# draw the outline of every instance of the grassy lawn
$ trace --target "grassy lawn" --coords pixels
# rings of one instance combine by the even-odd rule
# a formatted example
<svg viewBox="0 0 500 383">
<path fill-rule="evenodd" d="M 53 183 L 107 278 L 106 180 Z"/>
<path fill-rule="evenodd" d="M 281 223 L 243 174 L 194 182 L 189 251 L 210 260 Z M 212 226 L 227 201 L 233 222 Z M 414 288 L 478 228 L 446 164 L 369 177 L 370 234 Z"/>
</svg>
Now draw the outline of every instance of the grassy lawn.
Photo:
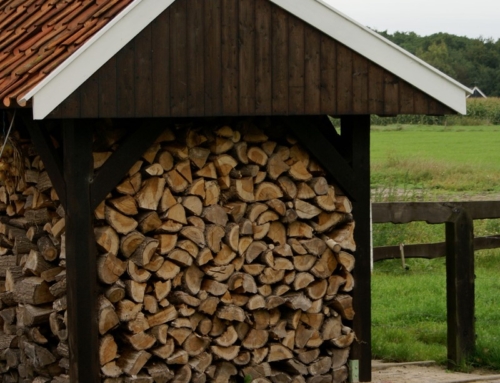
<svg viewBox="0 0 500 383">
<path fill-rule="evenodd" d="M 390 126 L 381 128 L 375 127 L 372 132 L 372 184 L 374 200 L 413 200 L 460 199 L 465 193 L 469 195 L 500 191 L 500 126 L 450 127 L 407 126 Z M 375 264 L 372 282 L 373 346 L 374 357 L 394 361 L 411 361 L 432 359 L 446 364 L 446 313 L 445 258 L 433 260 L 415 259 L 406 260 L 410 270 L 403 270 L 400 261 L 383 261 Z M 500 369 L 500 249 L 495 251 L 476 252 L 476 316 L 477 350 L 470 365 Z M 405 225 L 380 224 L 374 226 L 374 246 L 444 241 L 444 225 L 430 225 L 418 222 Z M 475 236 L 500 234 L 500 220 L 475 221 Z"/>
<path fill-rule="evenodd" d="M 376 127 L 372 129 L 371 159 L 372 163 L 372 186 L 380 188 L 414 190 L 424 190 L 428 197 L 438 194 L 451 194 L 455 192 L 485 192 L 500 191 L 500 126 L 451 127 L 398 125 L 399 126 Z"/>
</svg>

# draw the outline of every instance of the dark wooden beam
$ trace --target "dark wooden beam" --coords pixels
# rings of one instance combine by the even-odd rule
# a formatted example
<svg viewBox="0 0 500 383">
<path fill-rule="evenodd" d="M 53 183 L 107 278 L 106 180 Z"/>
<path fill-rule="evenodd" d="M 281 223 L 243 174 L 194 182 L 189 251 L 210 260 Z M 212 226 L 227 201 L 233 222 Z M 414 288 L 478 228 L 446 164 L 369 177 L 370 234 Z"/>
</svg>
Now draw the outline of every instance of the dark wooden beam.
<svg viewBox="0 0 500 383">
<path fill-rule="evenodd" d="M 165 128 L 164 124 L 160 122 L 153 123 L 147 122 L 140 125 L 141 126 L 128 137 L 96 173 L 93 180 L 91 190 L 91 208 L 93 211 L 106 196 L 120 181 L 126 173 L 140 157 L 154 142 Z"/>
<path fill-rule="evenodd" d="M 404 258 L 416 258 L 433 259 L 447 256 L 446 255 L 446 242 L 441 242 L 437 243 L 415 244 L 404 245 Z M 374 262 L 390 259 L 399 259 L 401 256 L 400 246 L 381 246 L 373 248 L 373 258 Z M 500 248 L 500 236 L 489 236 L 487 237 L 477 237 L 473 239 L 474 251 L 489 249 L 495 249 Z"/>
<path fill-rule="evenodd" d="M 446 224 L 446 236 L 447 248 L 446 265 L 447 273 L 446 277 L 447 293 L 447 332 L 448 354 L 448 367 L 452 369 L 464 367 L 475 348 L 475 321 L 474 314 L 475 310 L 474 279 L 473 221 L 464 208 L 454 208 Z"/>
<path fill-rule="evenodd" d="M 21 117 L 25 126 L 26 127 L 34 145 L 43 162 L 51 181 L 63 206 L 66 206 L 66 190 L 65 181 L 63 175 L 63 166 L 61 157 L 57 152 L 47 131 L 44 125 L 36 122 L 29 116 L 21 112 Z"/>
<path fill-rule="evenodd" d="M 353 200 L 353 213 L 356 223 L 354 234 L 356 245 L 355 255 L 356 259 L 356 266 L 353 271 L 353 275 L 357 285 L 353 291 L 353 306 L 356 314 L 353 323 L 353 327 L 358 341 L 353 344 L 350 359 L 359 361 L 359 382 L 371 382 L 371 259 L 371 235 L 370 228 L 371 224 L 370 215 L 371 204 L 370 199 L 370 115 L 361 115 L 359 116 L 347 116 L 341 118 L 341 134 L 347 143 L 352 149 L 352 169 L 348 169 L 354 176 L 351 192 Z"/>
<path fill-rule="evenodd" d="M 70 379 L 72 383 L 100 382 L 100 376 L 98 354 L 99 349 L 98 342 L 99 335 L 97 321 L 97 270 L 96 259 L 97 253 L 93 231 L 93 209 L 91 205 L 90 182 L 93 175 L 92 136 L 92 129 L 87 126 L 77 126 L 73 120 L 63 120 L 64 178 L 66 182 L 66 258 L 68 313 L 68 337 L 70 352 Z"/>
<path fill-rule="evenodd" d="M 338 185 L 351 199 L 356 189 L 353 177 L 353 172 L 350 165 L 336 149 L 334 145 L 321 133 L 318 127 L 311 118 L 295 116 L 284 118 L 286 126 L 290 128 L 300 141 L 314 156 L 330 175 L 334 178 Z"/>
<path fill-rule="evenodd" d="M 492 219 L 500 217 L 500 201 L 470 201 L 466 202 L 454 202 L 450 203 L 444 202 L 409 202 L 373 203 L 373 223 L 407 223 L 415 221 L 425 221 L 429 223 L 444 223 L 448 220 L 450 213 L 450 209 L 454 207 L 460 207 L 466 210 L 472 219 Z"/>
</svg>

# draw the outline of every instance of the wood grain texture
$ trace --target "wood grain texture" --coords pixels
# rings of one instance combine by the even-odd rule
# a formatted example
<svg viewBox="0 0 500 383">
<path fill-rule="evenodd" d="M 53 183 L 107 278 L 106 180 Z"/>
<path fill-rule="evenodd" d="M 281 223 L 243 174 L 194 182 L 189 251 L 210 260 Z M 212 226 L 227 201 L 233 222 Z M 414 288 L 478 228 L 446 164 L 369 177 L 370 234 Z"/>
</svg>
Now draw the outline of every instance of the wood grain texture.
<svg viewBox="0 0 500 383">
<path fill-rule="evenodd" d="M 255 67 L 256 63 L 255 56 L 255 0 L 239 0 L 239 42 L 240 46 L 239 55 L 239 94 L 240 114 L 245 115 L 251 115 L 255 114 Z"/>
<path fill-rule="evenodd" d="M 99 78 L 98 73 L 94 73 L 80 88 L 81 108 L 81 118 L 92 117 L 99 113 Z"/>
<path fill-rule="evenodd" d="M 272 7 L 272 34 L 273 36 L 272 47 L 272 110 L 273 114 L 287 114 L 288 110 L 288 60 L 289 56 L 288 43 L 288 16 L 285 11 L 277 7 Z"/>
<path fill-rule="evenodd" d="M 97 72 L 99 85 L 98 99 L 99 111 L 99 116 L 104 117 L 111 117 L 117 115 L 117 67 L 116 56 L 114 56 Z"/>
<path fill-rule="evenodd" d="M 204 54 L 204 19 L 203 14 L 205 1 L 201 0 L 191 0 L 188 4 L 189 11 L 187 15 L 187 30 L 191 32 L 187 34 L 187 55 L 188 59 L 187 63 L 188 79 L 188 94 L 187 107 L 189 116 L 200 116 L 204 115 Z M 191 60 L 192 57 L 197 57 L 197 60 Z"/>
<path fill-rule="evenodd" d="M 222 87 L 221 91 L 222 105 L 222 113 L 225 115 L 237 115 L 239 108 L 238 98 L 239 78 L 238 41 L 238 10 L 239 0 L 222 0 L 222 5 L 221 48 L 222 73 L 225 73 L 222 77 Z"/>
<path fill-rule="evenodd" d="M 170 9 L 168 9 L 152 22 L 152 48 L 153 52 L 152 57 L 152 73 L 153 71 L 152 95 L 153 99 L 151 101 L 153 110 L 152 115 L 156 117 L 159 116 L 170 116 L 170 30 L 169 26 L 170 14 Z"/>
<path fill-rule="evenodd" d="M 343 45 L 339 44 L 337 46 L 337 64 L 336 69 L 337 75 L 337 111 L 341 114 L 353 114 L 353 85 L 352 80 L 353 66 L 352 67 L 353 58 L 352 60 L 353 52 Z"/>
<path fill-rule="evenodd" d="M 97 311 L 97 272 L 96 255 L 97 251 L 93 237 L 93 217 L 90 205 L 90 180 L 93 174 L 92 145 L 92 131 L 81 126 L 77 126 L 72 120 L 65 120 L 63 124 L 64 140 L 64 178 L 66 182 L 66 191 L 67 199 L 65 208 L 66 216 L 66 248 L 68 316 L 68 341 L 70 349 L 70 378 L 72 382 L 95 382 L 99 380 L 98 340 Z"/>
<path fill-rule="evenodd" d="M 136 47 L 134 69 L 135 89 L 134 87 L 135 97 L 135 117 L 146 117 L 152 115 L 152 42 L 152 27 L 148 25 L 136 38 Z"/>
<path fill-rule="evenodd" d="M 365 114 L 391 115 L 402 114 L 454 114 L 451 110 L 414 87 L 280 8 L 267 0 L 177 0 L 117 54 L 49 116 L 53 118 L 108 117 L 170 117 L 288 115 L 305 114 L 309 115 L 326 114 L 334 115 Z"/>
<path fill-rule="evenodd" d="M 337 44 L 331 39 L 324 35 L 321 35 L 321 55 L 320 59 L 321 81 L 321 114 L 328 114 L 332 110 L 337 110 L 337 103 L 336 90 L 337 86 L 336 67 L 336 50 Z"/>
<path fill-rule="evenodd" d="M 135 44 L 135 39 L 134 39 L 117 53 L 116 57 L 117 63 L 117 114 L 122 117 L 133 117 L 135 108 L 135 94 L 134 90 L 135 86 L 134 80 Z"/>
<path fill-rule="evenodd" d="M 170 62 L 171 66 L 170 71 L 170 82 L 171 86 L 170 99 L 171 115 L 187 115 L 187 84 L 189 80 L 187 74 L 187 63 L 188 59 L 187 54 L 187 1 L 181 1 L 179 2 L 174 2 L 171 7 L 170 20 L 171 51 Z"/>
<path fill-rule="evenodd" d="M 304 96 L 305 100 L 304 109 L 310 114 L 319 114 L 321 109 L 321 65 L 321 36 L 312 26 L 305 26 L 305 41 L 305 92 Z"/>
<path fill-rule="evenodd" d="M 255 113 L 261 115 L 267 115 L 271 114 L 272 108 L 272 64 L 271 39 L 272 35 L 271 26 L 271 2 L 265 2 L 257 1 L 255 12 L 255 54 L 256 58 L 255 63 Z"/>
<path fill-rule="evenodd" d="M 221 95 L 222 73 L 221 57 L 222 55 L 221 32 L 221 0 L 213 0 L 215 1 L 205 2 L 205 25 L 206 27 L 204 31 L 205 39 L 205 115 L 210 116 L 220 115 L 222 111 L 222 99 Z"/>
<path fill-rule="evenodd" d="M 289 89 L 289 97 L 288 114 L 304 114 L 305 64 L 304 56 L 305 52 L 305 23 L 294 17 L 289 17 L 288 27 L 289 35 L 288 45 L 289 53 L 289 81 L 288 85 Z"/>
</svg>

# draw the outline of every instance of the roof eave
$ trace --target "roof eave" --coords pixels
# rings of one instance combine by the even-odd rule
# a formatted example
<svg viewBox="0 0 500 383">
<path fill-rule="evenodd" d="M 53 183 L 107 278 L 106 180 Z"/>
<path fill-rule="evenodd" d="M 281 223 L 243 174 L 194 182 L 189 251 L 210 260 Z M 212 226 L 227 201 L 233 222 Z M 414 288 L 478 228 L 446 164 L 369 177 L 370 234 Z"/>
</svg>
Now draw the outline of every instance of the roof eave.
<svg viewBox="0 0 500 383">
<path fill-rule="evenodd" d="M 43 119 L 68 97 L 93 74 L 122 48 L 154 20 L 159 15 L 176 0 L 135 0 L 106 25 L 79 49 L 61 64 L 42 81 L 19 100 L 20 105 L 32 99 L 33 103 L 33 119 Z"/>
<path fill-rule="evenodd" d="M 387 70 L 460 114 L 466 114 L 466 96 L 472 92 L 471 90 L 445 74 L 376 33 L 340 12 L 322 0 L 269 0 L 277 5 L 313 26 L 319 30 Z"/>
</svg>

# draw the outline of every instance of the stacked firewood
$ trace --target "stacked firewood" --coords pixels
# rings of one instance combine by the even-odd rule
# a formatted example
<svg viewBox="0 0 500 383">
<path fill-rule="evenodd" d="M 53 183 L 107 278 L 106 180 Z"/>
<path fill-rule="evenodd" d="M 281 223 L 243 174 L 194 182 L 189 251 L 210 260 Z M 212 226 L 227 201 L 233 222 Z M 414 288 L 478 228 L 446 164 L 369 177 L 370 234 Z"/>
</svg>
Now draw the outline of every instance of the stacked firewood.
<svg viewBox="0 0 500 383">
<path fill-rule="evenodd" d="M 29 142 L 20 140 L 18 136 L 8 144 L 9 149 L 0 160 L 0 367 L 0 382 L 69 382 L 68 372 L 69 358 L 66 325 L 66 280 L 64 242 L 64 215 L 40 157 L 35 154 Z"/>
<path fill-rule="evenodd" d="M 100 337 L 99 357 L 103 382 L 227 382 L 235 381 L 276 382 L 345 382 L 348 375 L 346 363 L 355 334 L 348 326 L 354 315 L 350 293 L 353 288 L 354 251 L 352 206 L 311 155 L 281 127 L 266 120 L 255 122 L 237 120 L 226 126 L 213 120 L 167 128 L 95 211 L 95 234 L 98 251 L 98 274 L 100 286 L 97 315 Z M 38 155 L 24 148 L 23 171 L 10 169 L 0 188 L 1 227 L 0 252 L 0 366 L 4 382 L 67 382 L 68 355 L 66 319 L 64 233 L 64 214 Z M 94 164 L 97 171 L 112 154 L 126 132 L 102 124 L 95 132 Z"/>
<path fill-rule="evenodd" d="M 353 287 L 352 270 L 354 266 L 353 222 L 350 201 L 325 178 L 325 172 L 294 138 L 248 122 L 241 122 L 227 126 L 185 126 L 167 130 L 130 170 L 126 177 L 97 209 L 96 238 L 100 251 L 98 271 L 100 280 L 106 287 L 99 300 L 100 361 L 105 382 L 139 381 L 143 382 L 227 382 L 245 378 L 260 382 L 344 382 L 347 378 L 346 363 L 355 334 L 345 323 L 353 319 L 352 300 L 348 293 Z M 111 152 L 95 153 L 96 158 L 108 158 Z"/>
</svg>

